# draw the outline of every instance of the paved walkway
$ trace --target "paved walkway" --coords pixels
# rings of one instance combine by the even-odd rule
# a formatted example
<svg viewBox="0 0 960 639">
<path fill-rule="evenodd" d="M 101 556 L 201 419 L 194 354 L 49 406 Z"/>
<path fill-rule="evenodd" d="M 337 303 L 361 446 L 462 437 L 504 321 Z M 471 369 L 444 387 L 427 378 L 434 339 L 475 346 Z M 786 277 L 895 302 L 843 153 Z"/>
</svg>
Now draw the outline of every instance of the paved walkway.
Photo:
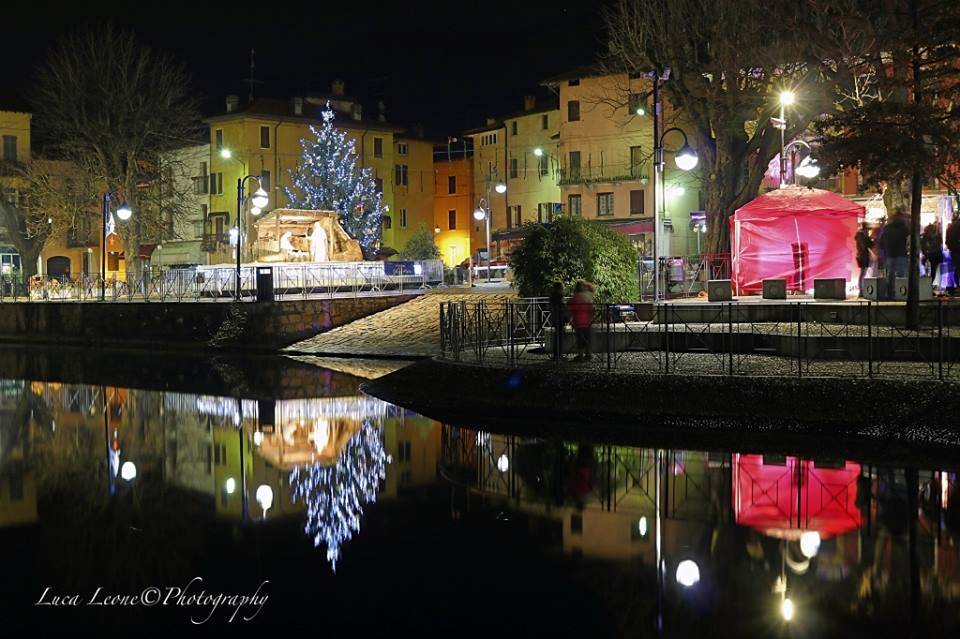
<svg viewBox="0 0 960 639">
<path fill-rule="evenodd" d="M 331 330 L 290 346 L 285 350 L 303 354 L 336 356 L 341 355 L 382 357 L 422 357 L 438 355 L 440 342 L 439 325 L 439 307 L 442 302 L 455 301 L 476 301 L 481 297 L 486 301 L 502 301 L 515 296 L 515 290 L 505 287 L 448 289 L 432 291 L 408 302 Z"/>
</svg>

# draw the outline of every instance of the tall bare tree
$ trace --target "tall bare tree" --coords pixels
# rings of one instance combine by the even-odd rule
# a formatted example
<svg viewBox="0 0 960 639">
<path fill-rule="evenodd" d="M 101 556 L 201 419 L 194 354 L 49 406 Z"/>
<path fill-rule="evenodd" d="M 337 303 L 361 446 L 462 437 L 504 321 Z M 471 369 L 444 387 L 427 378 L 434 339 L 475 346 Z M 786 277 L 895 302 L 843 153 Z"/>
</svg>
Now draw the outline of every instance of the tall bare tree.
<svg viewBox="0 0 960 639">
<path fill-rule="evenodd" d="M 919 243 L 923 183 L 935 178 L 949 185 L 954 179 L 960 141 L 960 5 L 950 0 L 826 0 L 816 3 L 829 18 L 829 34 L 835 43 L 832 57 L 843 70 L 838 92 L 850 87 L 850 77 L 872 77 L 866 99 L 854 101 L 838 100 L 838 109 L 817 123 L 822 142 L 818 153 L 827 166 L 857 162 L 864 177 L 894 185 L 909 185 L 910 224 L 911 234 L 908 267 L 908 325 L 917 326 L 919 317 Z"/>
<path fill-rule="evenodd" d="M 170 165 L 178 156 L 166 152 L 198 143 L 200 131 L 199 112 L 183 67 L 168 56 L 142 45 L 131 33 L 109 26 L 93 30 L 81 30 L 67 36 L 50 51 L 40 67 L 32 99 L 39 131 L 51 152 L 74 163 L 107 189 L 121 193 L 135 213 L 128 223 L 118 225 L 127 258 L 128 270 L 136 270 L 141 244 L 155 242 L 193 207 L 189 192 L 177 193 L 184 183 L 167 177 L 179 173 Z"/>
<path fill-rule="evenodd" d="M 814 54 L 817 15 L 809 14 L 802 3 L 779 0 L 619 0 L 605 14 L 608 46 L 600 61 L 604 72 L 635 75 L 653 71 L 662 76 L 669 69 L 669 79 L 662 84 L 664 97 L 690 124 L 701 163 L 704 199 L 709 221 L 705 251 L 721 252 L 729 249 L 729 218 L 735 210 L 756 196 L 770 162 L 780 149 L 780 131 L 769 121 L 779 110 L 777 99 L 781 90 L 793 90 L 800 98 L 790 111 L 786 135 L 788 140 L 805 130 L 813 118 L 830 106 L 821 84 L 827 72 Z"/>
</svg>

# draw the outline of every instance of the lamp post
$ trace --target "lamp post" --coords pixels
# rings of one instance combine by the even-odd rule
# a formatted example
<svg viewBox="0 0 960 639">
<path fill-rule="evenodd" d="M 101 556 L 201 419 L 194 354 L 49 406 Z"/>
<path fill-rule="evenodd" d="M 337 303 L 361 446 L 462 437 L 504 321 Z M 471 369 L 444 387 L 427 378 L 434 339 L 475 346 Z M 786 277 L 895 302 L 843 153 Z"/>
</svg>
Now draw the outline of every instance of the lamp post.
<svg viewBox="0 0 960 639">
<path fill-rule="evenodd" d="M 792 91 L 786 90 L 781 92 L 779 97 L 780 109 L 780 114 L 779 119 L 773 118 L 774 124 L 781 132 L 780 174 L 779 181 L 779 189 L 788 186 L 784 181 L 787 166 L 785 136 L 786 125 L 785 112 L 785 107 L 791 105 L 795 102 L 795 95 Z"/>
<path fill-rule="evenodd" d="M 691 171 L 698 163 L 698 156 L 689 143 L 686 133 L 678 127 L 671 127 L 655 138 L 654 160 L 655 170 L 655 193 L 654 266 L 654 301 L 660 301 L 665 295 L 661 282 L 662 277 L 661 256 L 666 258 L 662 227 L 663 218 L 666 212 L 666 192 L 664 180 L 664 141 L 667 135 L 672 132 L 679 132 L 683 137 L 683 145 L 676 154 L 674 160 L 678 168 L 684 171 Z M 659 101 L 658 79 L 655 79 L 655 99 Z M 659 127 L 655 116 L 654 130 L 656 136 Z M 661 111 L 657 102 L 657 112 Z M 656 205 L 659 197 L 659 206 Z"/>
<path fill-rule="evenodd" d="M 795 166 L 795 160 L 793 156 L 795 152 L 795 147 L 800 146 L 804 147 L 809 152 L 812 150 L 809 144 L 802 140 L 798 139 L 787 145 L 784 151 L 784 156 L 789 150 L 790 154 L 790 166 L 793 170 L 794 176 L 794 185 L 798 184 L 798 176 L 812 179 L 819 175 L 820 168 L 816 163 L 809 155 L 800 162 L 799 166 Z"/>
<path fill-rule="evenodd" d="M 258 187 L 250 199 L 252 204 L 251 213 L 255 216 L 259 214 L 263 208 L 267 206 L 269 199 L 268 195 L 262 187 L 260 175 L 248 175 L 237 180 L 237 214 L 236 237 L 236 263 L 235 286 L 235 300 L 239 302 L 242 298 L 241 292 L 241 260 L 242 232 L 241 228 L 243 207 L 246 201 L 245 186 L 247 180 L 253 179 L 257 181 Z"/>
<path fill-rule="evenodd" d="M 102 203 L 102 226 L 101 249 L 101 257 L 100 266 L 101 282 L 100 301 L 105 301 L 106 259 L 106 240 L 108 233 L 108 226 L 113 227 L 110 206 L 113 198 L 117 196 L 116 192 L 108 190 L 103 194 Z M 123 221 L 130 219 L 132 212 L 126 202 L 122 202 L 116 212 L 118 218 Z"/>
<path fill-rule="evenodd" d="M 498 181 L 494 187 L 492 181 L 492 176 L 488 176 L 487 183 L 487 194 L 486 198 L 481 198 L 478 203 L 478 207 L 474 212 L 474 218 L 477 220 L 485 220 L 487 261 L 487 281 L 490 282 L 491 278 L 491 262 L 492 258 L 491 243 L 491 222 L 492 212 L 490 203 L 492 198 L 491 187 L 499 194 L 505 193 L 507 189 L 505 182 Z"/>
</svg>

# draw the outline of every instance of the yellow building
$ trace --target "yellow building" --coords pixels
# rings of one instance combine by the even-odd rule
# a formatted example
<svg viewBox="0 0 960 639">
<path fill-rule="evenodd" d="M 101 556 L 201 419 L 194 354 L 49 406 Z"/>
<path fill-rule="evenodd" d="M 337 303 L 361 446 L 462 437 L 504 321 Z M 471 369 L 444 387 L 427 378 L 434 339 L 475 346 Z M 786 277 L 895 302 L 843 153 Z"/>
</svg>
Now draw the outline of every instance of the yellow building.
<svg viewBox="0 0 960 639">
<path fill-rule="evenodd" d="M 394 139 L 394 154 L 395 162 L 393 176 L 394 203 L 383 222 L 383 245 L 401 251 L 411 235 L 420 226 L 433 230 L 436 183 L 433 168 L 433 143 L 420 136 L 397 134 Z"/>
<path fill-rule="evenodd" d="M 535 96 L 525 96 L 523 110 L 497 120 L 489 120 L 485 126 L 465 133 L 473 141 L 475 208 L 483 198 L 492 209 L 491 228 L 494 258 L 506 255 L 518 234 L 509 232 L 528 222 L 548 222 L 562 211 L 561 194 L 558 184 L 560 173 L 559 142 L 560 114 L 555 104 L 538 105 Z M 473 234 L 476 248 L 485 246 L 485 221 L 474 224 Z M 506 192 L 498 193 L 495 188 L 499 182 L 506 186 Z"/>
<path fill-rule="evenodd" d="M 473 160 L 468 151 L 462 148 L 456 151 L 452 149 L 440 151 L 435 156 L 434 168 L 437 187 L 434 202 L 433 229 L 436 233 L 435 239 L 445 265 L 451 267 L 460 264 L 474 252 L 473 247 L 485 246 L 483 222 L 479 222 L 481 230 L 478 236 L 475 229 L 478 223 L 473 217 L 476 201 L 474 194 Z"/>
<path fill-rule="evenodd" d="M 18 172 L 25 163 L 30 161 L 31 147 L 31 121 L 32 115 L 25 110 L 25 106 L 12 103 L 0 112 L 0 168 L 0 188 L 4 200 L 11 204 L 19 204 L 21 191 L 24 186 L 23 179 L 18 176 Z M 5 228 L 0 228 L 0 272 L 6 274 L 21 268 L 19 254 L 11 243 Z"/>
<path fill-rule="evenodd" d="M 354 99 L 345 95 L 343 82 L 333 82 L 332 94 L 296 97 L 289 101 L 258 97 L 250 104 L 241 104 L 238 96 L 227 96 L 225 113 L 207 119 L 210 129 L 211 150 L 210 163 L 210 208 L 206 232 L 215 234 L 222 230 L 228 232 L 235 223 L 237 215 L 237 181 L 247 175 L 261 175 L 263 188 L 270 194 L 270 202 L 265 211 L 289 205 L 284 188 L 291 186 L 290 171 L 296 168 L 302 157 L 301 139 L 311 138 L 310 125 L 319 126 L 322 122 L 321 114 L 328 100 L 335 113 L 334 126 L 345 131 L 354 143 L 360 166 L 371 169 L 385 203 L 391 212 L 396 208 L 394 179 L 399 150 L 396 137 L 403 129 L 385 122 L 380 118 L 372 120 L 363 118 L 361 105 Z M 209 263 L 230 262 L 230 248 L 226 242 L 205 243 L 211 256 Z M 243 225 L 245 234 L 252 227 L 249 209 L 244 212 Z M 246 187 L 248 194 L 257 188 L 256 181 L 249 180 Z M 386 246 L 395 239 L 391 233 L 384 237 L 383 242 Z M 229 151 L 230 158 L 224 157 L 223 150 Z"/>
<path fill-rule="evenodd" d="M 654 145 L 650 77 L 601 76 L 588 70 L 581 69 L 543 82 L 558 94 L 561 118 L 558 150 L 562 196 L 567 214 L 597 220 L 615 222 L 646 222 L 643 233 L 635 235 L 635 241 L 647 256 L 653 254 L 654 199 L 652 190 Z M 699 174 L 695 171 L 687 173 L 676 168 L 673 155 L 682 145 L 682 135 L 674 132 L 665 138 L 665 212 L 663 224 L 668 247 L 661 253 L 667 255 L 687 255 L 696 252 L 696 236 L 690 228 L 690 212 L 702 210 Z M 677 126 L 685 129 L 681 116 L 664 102 L 664 120 L 666 128 Z"/>
</svg>

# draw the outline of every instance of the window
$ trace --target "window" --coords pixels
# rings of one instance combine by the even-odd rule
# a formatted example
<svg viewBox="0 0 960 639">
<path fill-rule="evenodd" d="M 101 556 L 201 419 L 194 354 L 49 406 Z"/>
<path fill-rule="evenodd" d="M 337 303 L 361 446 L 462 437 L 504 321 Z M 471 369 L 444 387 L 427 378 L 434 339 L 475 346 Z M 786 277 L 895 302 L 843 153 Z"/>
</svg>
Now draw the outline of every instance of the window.
<svg viewBox="0 0 960 639">
<path fill-rule="evenodd" d="M 572 100 L 568 102 L 568 121 L 580 121 L 580 108 L 579 101 Z"/>
<path fill-rule="evenodd" d="M 542 127 L 543 130 L 547 130 L 549 127 L 549 118 L 547 114 L 543 114 L 545 115 L 542 115 L 541 123 Z"/>
<path fill-rule="evenodd" d="M 547 223 L 553 222 L 554 218 L 554 211 L 559 205 L 549 202 L 545 203 L 538 203 L 538 222 L 542 223 L 546 222 Z"/>
<path fill-rule="evenodd" d="M 546 176 L 548 173 L 548 157 L 545 153 L 538 158 L 538 172 L 540 177 Z"/>
<path fill-rule="evenodd" d="M 398 143 L 398 155 L 403 156 L 404 156 L 408 155 L 408 144 L 406 143 Z"/>
<path fill-rule="evenodd" d="M 224 465 L 227 463 L 226 450 L 226 446 L 223 444 L 215 444 L 213 448 L 214 456 L 214 464 L 219 466 L 220 465 Z"/>
<path fill-rule="evenodd" d="M 514 208 L 514 212 L 515 216 L 514 221 L 514 226 L 519 227 L 522 225 L 522 216 L 521 205 L 516 205 Z"/>
<path fill-rule="evenodd" d="M 518 134 L 518 122 L 514 120 L 511 124 L 511 132 L 514 136 Z"/>
<path fill-rule="evenodd" d="M 385 215 L 382 218 L 382 225 L 384 230 L 388 230 L 392 229 L 392 220 L 389 216 Z"/>
<path fill-rule="evenodd" d="M 612 216 L 614 213 L 614 198 L 613 193 L 599 193 L 597 196 L 597 216 Z"/>
<path fill-rule="evenodd" d="M 645 105 L 641 94 L 631 93 L 629 96 L 629 110 L 631 115 L 643 115 L 639 111 L 645 112 Z"/>
<path fill-rule="evenodd" d="M 578 514 L 571 514 L 571 533 L 579 535 L 582 534 L 583 524 L 582 515 Z"/>
<path fill-rule="evenodd" d="M 568 208 L 570 215 L 578 217 L 582 216 L 582 200 L 581 195 L 577 194 L 568 196 Z"/>
<path fill-rule="evenodd" d="M 518 178 L 518 158 L 510 158 L 510 178 Z"/>
<path fill-rule="evenodd" d="M 579 151 L 571 151 L 569 154 L 569 179 L 580 179 L 581 157 Z"/>
<path fill-rule="evenodd" d="M 223 193 L 222 180 L 222 173 L 211 173 L 209 176 L 209 190 L 210 194 L 215 195 L 220 195 Z"/>
<path fill-rule="evenodd" d="M 10 162 L 17 162 L 17 137 L 10 135 L 3 135 L 3 149 L 2 154 L 3 161 Z"/>
<path fill-rule="evenodd" d="M 373 140 L 373 154 L 375 158 L 383 158 L 383 139 L 376 136 Z"/>
<path fill-rule="evenodd" d="M 375 189 L 377 193 L 383 193 L 383 182 L 382 178 L 377 177 L 376 179 L 375 177 Z"/>
<path fill-rule="evenodd" d="M 223 149 L 223 129 L 215 129 L 215 147 L 218 152 Z"/>
<path fill-rule="evenodd" d="M 408 186 L 408 165 L 399 165 L 395 165 L 395 185 Z"/>
<path fill-rule="evenodd" d="M 457 221 L 456 210 L 448 210 L 448 230 L 455 230 L 457 226 Z"/>
<path fill-rule="evenodd" d="M 270 148 L 270 130 L 269 126 L 260 126 L 260 148 Z"/>
<path fill-rule="evenodd" d="M 630 158 L 630 176 L 635 178 L 642 177 L 643 170 L 642 168 L 643 162 L 642 151 L 642 147 L 638 146 L 632 146 L 629 148 Z"/>
<path fill-rule="evenodd" d="M 572 79 L 568 81 L 568 86 L 579 86 L 581 80 L 577 79 Z"/>
<path fill-rule="evenodd" d="M 455 194 L 457 187 L 457 181 L 455 175 L 450 175 L 452 176 L 448 176 L 448 194 Z"/>
<path fill-rule="evenodd" d="M 630 215 L 643 215 L 645 212 L 645 191 L 641 189 L 642 190 L 630 190 Z"/>
<path fill-rule="evenodd" d="M 271 186 L 271 172 L 267 170 L 262 170 L 260 177 L 260 185 L 263 189 L 269 193 Z"/>
<path fill-rule="evenodd" d="M 400 208 L 400 228 L 407 228 L 407 208 Z"/>
</svg>

